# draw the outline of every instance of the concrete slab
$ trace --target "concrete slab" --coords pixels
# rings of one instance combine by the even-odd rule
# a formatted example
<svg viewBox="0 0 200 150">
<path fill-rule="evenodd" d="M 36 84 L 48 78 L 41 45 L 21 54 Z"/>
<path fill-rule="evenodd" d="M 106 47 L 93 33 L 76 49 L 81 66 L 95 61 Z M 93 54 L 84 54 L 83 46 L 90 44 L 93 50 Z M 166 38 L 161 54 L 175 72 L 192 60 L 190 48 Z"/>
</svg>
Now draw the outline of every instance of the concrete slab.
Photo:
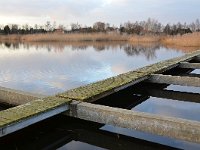
<svg viewBox="0 0 200 150">
<path fill-rule="evenodd" d="M 145 132 L 157 135 L 164 136 L 177 139 L 179 140 L 183 140 L 191 142 L 200 143 L 200 122 L 177 118 L 163 116 L 146 113 L 139 112 L 117 108 L 114 108 L 110 107 L 82 102 L 80 103 L 75 103 L 76 106 L 72 107 L 71 106 L 70 112 L 67 113 L 67 115 L 71 115 L 74 117 L 82 119 L 109 125 L 111 125 L 124 128 L 133 129 L 133 130 Z"/>
<path fill-rule="evenodd" d="M 155 83 L 167 84 L 171 84 L 185 86 L 189 86 L 200 87 L 200 79 L 199 77 L 195 77 L 179 76 L 164 75 L 158 74 L 153 74 L 153 76 L 152 74 L 148 80 L 148 82 Z"/>
<path fill-rule="evenodd" d="M 68 106 L 71 101 L 70 99 L 66 99 L 54 97 L 47 97 L 49 98 L 40 99 L 26 103 L 26 104 L 11 108 L 6 110 L 0 111 L 0 137 L 4 136 L 11 133 L 21 129 L 35 123 L 48 118 L 57 114 L 59 114 L 63 112 L 68 110 L 69 108 Z"/>
</svg>

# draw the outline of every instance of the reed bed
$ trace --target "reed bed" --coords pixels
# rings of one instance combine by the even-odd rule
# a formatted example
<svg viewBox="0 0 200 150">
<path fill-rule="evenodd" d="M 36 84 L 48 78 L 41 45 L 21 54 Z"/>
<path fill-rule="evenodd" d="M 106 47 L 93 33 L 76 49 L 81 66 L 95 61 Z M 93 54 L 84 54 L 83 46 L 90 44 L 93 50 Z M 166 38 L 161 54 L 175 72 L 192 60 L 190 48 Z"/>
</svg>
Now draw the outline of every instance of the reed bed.
<svg viewBox="0 0 200 150">
<path fill-rule="evenodd" d="M 58 34 L 52 33 L 54 34 L 42 34 L 22 35 L 0 35 L 0 41 L 3 42 L 25 42 L 23 43 L 30 42 L 61 42 L 59 43 L 66 42 L 120 42 L 141 43 L 145 43 L 158 42 L 166 46 L 172 45 L 171 46 L 192 47 L 200 47 L 200 33 L 184 34 L 186 35 L 180 36 L 182 35 L 172 36 L 167 36 L 145 35 L 141 36 L 135 35 L 122 35 L 118 33 L 90 33 L 92 34 L 86 33 L 87 34 L 82 33 L 62 34 Z"/>
<path fill-rule="evenodd" d="M 86 34 L 74 33 L 72 34 L 44 34 L 26 35 L 22 36 L 21 40 L 23 41 L 34 42 L 72 42 L 89 41 L 127 41 L 129 40 L 129 36 L 125 36 L 117 34 L 110 34 L 102 33 Z"/>
<path fill-rule="evenodd" d="M 14 34 L 16 35 L 0 35 L 0 41 L 2 42 L 6 42 L 9 41 L 7 42 L 12 41 L 20 41 L 22 36 L 23 35 L 18 35 Z"/>
<path fill-rule="evenodd" d="M 183 36 L 180 35 L 176 36 L 169 36 L 165 37 L 160 41 L 165 45 L 172 45 L 177 46 L 192 47 L 200 47 L 200 33 L 196 32 L 196 33 L 181 35 Z"/>
<path fill-rule="evenodd" d="M 118 42 L 123 41 L 127 41 L 136 43 L 139 42 L 157 42 L 161 39 L 160 38 L 159 36 L 147 35 L 142 36 L 134 35 L 128 35 L 126 34 L 122 35 L 118 33 L 90 33 L 92 34 L 85 33 L 87 34 L 81 33 L 63 34 L 58 34 L 54 33 L 52 34 L 42 34 L 16 35 L 4 35 L 0 36 L 0 41 L 12 41 L 31 42 L 79 42 L 102 41 L 100 42 L 114 41 Z"/>
</svg>

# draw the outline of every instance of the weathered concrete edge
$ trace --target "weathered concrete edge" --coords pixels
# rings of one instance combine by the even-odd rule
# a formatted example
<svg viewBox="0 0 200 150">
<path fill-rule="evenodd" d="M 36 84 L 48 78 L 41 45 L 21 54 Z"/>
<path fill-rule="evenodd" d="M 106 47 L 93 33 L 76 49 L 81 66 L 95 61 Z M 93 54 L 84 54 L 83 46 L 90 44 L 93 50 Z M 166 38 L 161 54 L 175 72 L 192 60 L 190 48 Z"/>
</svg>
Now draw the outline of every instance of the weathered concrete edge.
<svg viewBox="0 0 200 150">
<path fill-rule="evenodd" d="M 65 99 L 54 97 L 47 97 L 47 98 L 35 100 L 30 102 L 23 105 L 20 105 L 16 107 L 11 108 L 6 110 L 0 111 L 0 137 L 6 135 L 10 133 L 18 130 L 35 123 L 48 118 L 55 115 L 63 112 L 68 110 L 69 108 L 69 103 L 73 100 L 69 99 Z"/>
<path fill-rule="evenodd" d="M 24 128 L 41 121 L 49 118 L 55 115 L 59 114 L 68 110 L 69 110 L 69 106 L 66 104 L 62 105 L 61 105 L 56 108 L 48 110 L 44 112 L 38 113 L 40 114 L 34 114 L 36 115 L 26 118 L 24 118 L 16 122 L 13 122 L 5 125 L 1 127 L 0 128 L 0 137 L 2 137 L 6 135 L 10 134 L 14 132 Z"/>
<path fill-rule="evenodd" d="M 105 95 L 106 96 L 113 93 L 112 91 L 123 89 L 123 86 L 129 84 L 129 86 L 130 86 L 138 82 L 132 82 L 134 81 L 140 80 L 140 82 L 142 78 L 144 79 L 149 77 L 151 74 L 160 73 L 170 69 L 178 66 L 180 62 L 188 61 L 200 55 L 200 50 L 193 52 L 177 58 L 174 58 L 156 63 L 136 70 L 135 71 L 131 71 L 127 73 L 121 74 L 117 76 L 104 80 L 89 84 L 85 86 L 81 86 L 81 87 L 70 90 L 63 93 L 60 93 L 56 95 L 57 97 L 68 98 L 75 100 L 90 102 L 93 100 Z M 117 79 L 127 75 L 127 74 L 130 76 L 134 76 L 134 74 L 138 74 L 138 76 L 132 77 L 132 78 L 131 82 L 128 77 L 127 82 L 125 82 L 122 84 L 114 84 L 114 86 L 110 88 L 105 87 L 107 86 L 106 84 L 103 90 L 98 87 L 99 86 L 103 84 L 107 80 L 108 83 L 110 79 L 111 80 L 117 80 Z M 85 92 L 83 89 L 90 89 L 91 86 L 92 88 L 94 90 Z M 80 95 L 75 95 L 72 93 L 77 93 L 75 92 L 83 93 Z M 91 93 L 86 93 L 89 92 Z"/>
<path fill-rule="evenodd" d="M 195 77 L 179 76 L 164 75 L 158 74 L 152 74 L 148 80 L 148 82 L 154 83 L 169 84 L 178 85 L 185 86 L 189 86 L 200 87 L 200 79 L 199 77 Z"/>
<path fill-rule="evenodd" d="M 117 108 L 99 105 L 83 102 L 73 102 L 70 106 L 70 112 L 65 113 L 65 115 L 68 115 L 85 120 L 96 122 L 104 124 L 111 125 L 124 128 L 145 132 L 162 136 L 164 136 L 180 140 L 183 140 L 196 143 L 200 143 L 200 122 L 194 121 L 178 118 L 155 115 L 147 113 L 139 112 Z"/>
<path fill-rule="evenodd" d="M 148 75 L 144 73 L 140 73 L 133 71 L 134 72 L 129 72 L 122 75 L 117 75 L 119 76 L 109 78 L 107 79 L 83 86 L 61 93 L 56 95 L 57 97 L 68 98 L 76 100 L 84 101 L 88 101 L 93 100 L 98 98 L 96 97 L 100 97 L 103 95 L 107 95 L 109 93 L 113 93 L 114 91 L 118 91 L 132 85 L 142 81 L 148 78 Z M 132 73 L 134 74 L 131 74 Z"/>
<path fill-rule="evenodd" d="M 47 96 L 44 95 L 36 94 L 28 92 L 26 92 L 18 90 L 10 89 L 11 88 L 0 87 L 0 102 L 3 103 L 10 105 L 16 106 L 19 105 L 24 104 L 31 101 L 31 100 L 35 100 L 39 98 L 43 98 Z"/>
<path fill-rule="evenodd" d="M 200 69 L 200 64 L 198 63 L 194 63 L 182 62 L 184 63 L 180 63 L 179 67 L 181 68 L 194 69 Z"/>
<path fill-rule="evenodd" d="M 162 61 L 151 65 L 146 66 L 142 68 L 140 68 L 134 71 L 143 72 L 148 72 L 150 74 L 161 73 L 172 68 L 179 66 L 179 64 L 186 61 L 186 62 L 191 60 L 192 59 L 196 57 L 199 57 L 200 53 L 200 50 L 198 50 L 191 53 L 188 53 L 183 56 L 178 57 L 167 60 Z"/>
</svg>

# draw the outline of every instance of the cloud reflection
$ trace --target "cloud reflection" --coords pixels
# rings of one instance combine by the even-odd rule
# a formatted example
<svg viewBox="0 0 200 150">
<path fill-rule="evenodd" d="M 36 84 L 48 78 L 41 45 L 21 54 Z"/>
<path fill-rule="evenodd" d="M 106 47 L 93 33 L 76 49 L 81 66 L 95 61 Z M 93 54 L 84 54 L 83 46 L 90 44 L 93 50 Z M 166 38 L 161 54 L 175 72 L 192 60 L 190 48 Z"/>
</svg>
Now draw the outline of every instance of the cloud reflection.
<svg viewBox="0 0 200 150">
<path fill-rule="evenodd" d="M 34 93 L 50 95 L 93 82 L 123 73 L 150 64 L 166 59 L 182 55 L 181 51 L 176 51 L 164 48 L 156 44 L 155 46 L 130 45 L 129 43 L 97 43 L 89 43 L 55 43 L 51 44 L 47 43 L 32 43 L 28 44 L 12 43 L 1 44 L 0 49 L 1 53 L 0 58 L 0 86 L 3 86 L 16 89 L 32 92 Z"/>
</svg>

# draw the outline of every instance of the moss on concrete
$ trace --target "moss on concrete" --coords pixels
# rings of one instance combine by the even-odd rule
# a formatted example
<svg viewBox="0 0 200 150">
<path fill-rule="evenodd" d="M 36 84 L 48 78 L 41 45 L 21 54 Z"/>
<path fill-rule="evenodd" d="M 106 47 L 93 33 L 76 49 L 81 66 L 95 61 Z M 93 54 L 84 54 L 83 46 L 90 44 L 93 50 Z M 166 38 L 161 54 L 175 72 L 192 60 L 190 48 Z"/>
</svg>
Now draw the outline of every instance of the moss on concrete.
<svg viewBox="0 0 200 150">
<path fill-rule="evenodd" d="M 84 86 L 74 89 L 68 91 L 64 93 L 56 95 L 59 97 L 66 98 L 68 98 L 82 101 L 86 101 L 90 98 L 99 95 L 119 87 L 135 81 L 146 76 L 148 74 L 139 72 L 132 71 L 130 72 L 116 76 L 117 77 L 112 77 L 101 81 Z"/>
<path fill-rule="evenodd" d="M 36 116 L 47 111 L 54 109 L 59 106 L 66 104 L 67 104 L 72 100 L 68 99 L 61 98 L 55 97 L 47 97 L 47 98 L 35 100 L 36 101 L 32 101 L 23 105 L 22 105 L 12 108 L 6 110 L 0 111 L 0 127 L 6 126 L 6 125 L 15 123 L 16 122 L 20 122 L 20 121 L 33 116 Z"/>
<path fill-rule="evenodd" d="M 200 55 L 200 50 L 190 53 L 187 54 L 183 56 L 167 60 L 163 61 L 147 66 L 144 67 L 136 70 L 135 71 L 139 72 L 143 72 L 149 74 L 158 73 L 168 69 L 168 68 L 171 69 L 169 68 L 175 66 L 173 65 L 178 65 L 179 63 L 187 60 L 196 56 Z"/>
</svg>

